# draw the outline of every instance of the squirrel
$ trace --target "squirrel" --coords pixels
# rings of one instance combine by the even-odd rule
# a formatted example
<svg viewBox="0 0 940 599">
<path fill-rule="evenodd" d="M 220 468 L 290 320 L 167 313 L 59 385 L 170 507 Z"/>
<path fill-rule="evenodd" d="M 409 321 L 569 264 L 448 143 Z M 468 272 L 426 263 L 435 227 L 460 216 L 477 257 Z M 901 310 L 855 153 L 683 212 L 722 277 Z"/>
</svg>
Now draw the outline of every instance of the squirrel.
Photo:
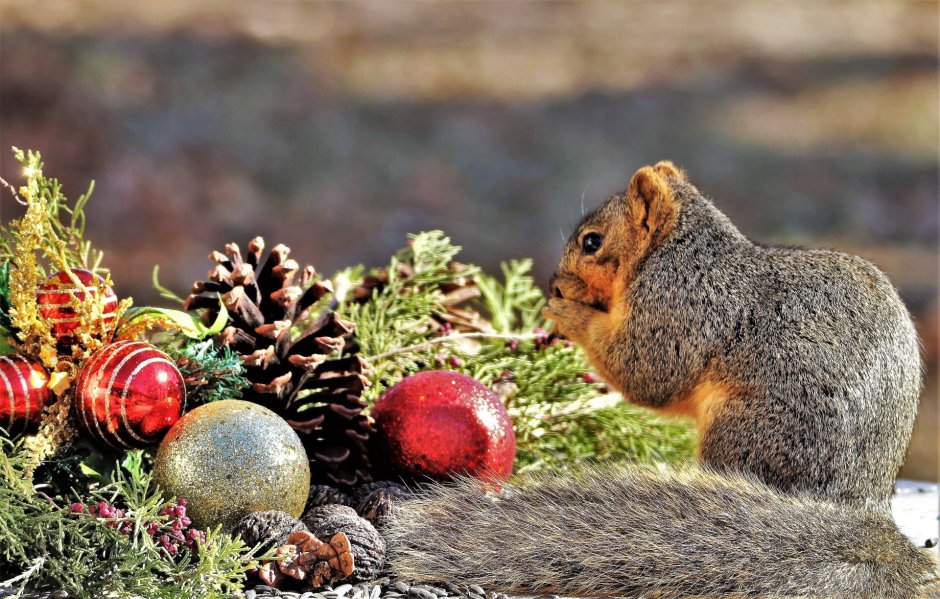
<svg viewBox="0 0 940 599">
<path fill-rule="evenodd" d="M 909 442 L 923 380 L 919 344 L 910 315 L 887 277 L 866 260 L 834 251 L 765 246 L 750 241 L 669 161 L 637 170 L 627 187 L 584 218 L 568 241 L 550 284 L 551 296 L 543 312 L 561 334 L 581 347 L 599 374 L 630 401 L 663 413 L 692 416 L 699 432 L 698 466 L 590 466 L 573 475 L 540 474 L 498 487 L 469 479 L 433 485 L 417 499 L 393 505 L 386 533 L 390 569 L 407 579 L 460 581 L 514 593 L 646 597 L 727 596 L 910 598 L 926 596 L 940 587 L 935 559 L 929 550 L 915 547 L 899 530 L 889 514 L 893 483 Z"/>
</svg>

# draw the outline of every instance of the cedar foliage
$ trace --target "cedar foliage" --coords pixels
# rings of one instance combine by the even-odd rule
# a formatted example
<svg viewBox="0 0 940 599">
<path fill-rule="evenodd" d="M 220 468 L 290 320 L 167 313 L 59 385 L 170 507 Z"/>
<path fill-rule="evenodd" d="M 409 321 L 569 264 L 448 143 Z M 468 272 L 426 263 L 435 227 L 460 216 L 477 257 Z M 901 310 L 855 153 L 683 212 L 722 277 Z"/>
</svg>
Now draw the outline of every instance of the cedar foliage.
<svg viewBox="0 0 940 599">
<path fill-rule="evenodd" d="M 207 531 L 206 541 L 195 554 L 187 551 L 174 558 L 166 554 L 145 531 L 147 523 L 165 520 L 158 512 L 168 503 L 153 484 L 142 451 L 128 452 L 121 463 L 108 474 L 100 474 L 83 463 L 72 481 L 80 484 L 70 494 L 47 495 L 44 491 L 56 487 L 54 480 L 31 482 L 24 474 L 26 459 L 22 447 L 0 437 L 0 536 L 5 540 L 0 546 L 0 588 L 52 588 L 65 590 L 72 596 L 87 599 L 109 596 L 122 597 L 138 596 L 171 599 L 223 599 L 242 589 L 247 570 L 252 567 L 253 551 L 239 539 L 213 531 Z M 133 524 L 133 530 L 127 535 L 107 526 L 108 519 L 73 513 L 69 507 L 72 501 L 90 504 L 100 500 L 121 507 Z"/>
<path fill-rule="evenodd" d="M 372 384 L 362 397 L 373 404 L 383 392 L 406 376 L 425 369 L 448 368 L 467 374 L 499 391 L 513 420 L 517 438 L 516 472 L 568 468 L 580 461 L 655 460 L 682 461 L 692 458 L 696 435 L 685 421 L 666 421 L 643 409 L 631 406 L 599 384 L 580 349 L 545 332 L 549 325 L 539 314 L 546 300 L 531 275 L 532 260 L 514 260 L 502 264 L 502 279 L 485 274 L 477 266 L 450 267 L 461 249 L 439 230 L 410 235 L 408 245 L 394 255 L 386 267 L 369 271 L 357 266 L 336 274 L 337 312 L 356 324 L 355 337 L 361 355 L 370 365 Z M 488 325 L 480 332 L 446 332 L 434 325 L 448 310 L 441 287 L 459 278 L 471 278 L 481 294 L 463 307 L 479 312 Z M 358 302 L 342 290 L 358 287 L 369 273 L 388 281 L 366 301 Z"/>
</svg>

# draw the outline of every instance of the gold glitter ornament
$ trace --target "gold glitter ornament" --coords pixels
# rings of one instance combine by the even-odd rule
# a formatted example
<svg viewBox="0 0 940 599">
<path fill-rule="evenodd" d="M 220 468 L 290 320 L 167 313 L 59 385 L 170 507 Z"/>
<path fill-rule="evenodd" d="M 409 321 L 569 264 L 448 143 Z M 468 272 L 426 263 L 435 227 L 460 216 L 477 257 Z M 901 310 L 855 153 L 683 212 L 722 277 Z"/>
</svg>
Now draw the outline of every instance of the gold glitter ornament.
<svg viewBox="0 0 940 599">
<path fill-rule="evenodd" d="M 230 532 L 241 518 L 252 512 L 279 510 L 298 517 L 304 509 L 310 482 L 309 462 L 299 437 L 283 419 L 268 409 L 253 403 L 237 400 L 223 400 L 208 403 L 185 414 L 169 431 L 159 447 L 155 460 L 153 474 L 165 497 L 184 498 L 188 504 L 187 514 L 196 527 L 205 529 L 221 525 L 223 532 Z"/>
</svg>

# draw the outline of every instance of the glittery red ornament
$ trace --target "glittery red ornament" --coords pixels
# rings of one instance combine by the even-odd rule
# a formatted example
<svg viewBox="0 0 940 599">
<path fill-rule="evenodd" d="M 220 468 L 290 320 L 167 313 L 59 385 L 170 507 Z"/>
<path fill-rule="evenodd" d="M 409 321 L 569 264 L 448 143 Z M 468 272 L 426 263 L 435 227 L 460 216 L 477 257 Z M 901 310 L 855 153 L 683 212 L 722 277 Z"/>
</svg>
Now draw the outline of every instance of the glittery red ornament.
<svg viewBox="0 0 940 599">
<path fill-rule="evenodd" d="M 75 405 L 80 424 L 92 437 L 114 448 L 134 448 L 144 447 L 159 441 L 181 415 L 185 399 L 185 386 L 182 375 L 167 355 L 151 345 L 142 342 L 120 341 L 98 350 L 86 361 L 75 383 Z"/>
<path fill-rule="evenodd" d="M 10 433 L 39 420 L 43 409 L 50 402 L 51 394 L 48 386 L 49 378 L 44 369 L 37 363 L 32 362 L 20 355 L 0 356 L 0 426 Z"/>
<path fill-rule="evenodd" d="M 99 293 L 98 286 L 105 281 L 91 272 L 83 269 L 72 269 L 72 274 L 81 282 L 85 289 L 77 285 L 65 270 L 52 275 L 39 285 L 37 292 L 37 301 L 41 316 L 51 324 L 53 335 L 58 342 L 68 344 L 73 342 L 72 334 L 79 324 L 79 317 L 72 306 L 72 296 L 83 301 L 86 292 L 93 297 Z M 118 305 L 117 297 L 111 288 L 107 286 L 102 307 L 102 318 L 106 321 L 113 319 Z"/>
<path fill-rule="evenodd" d="M 502 403 L 492 390 L 469 376 L 454 371 L 422 371 L 407 377 L 387 391 L 374 407 L 372 413 L 378 433 L 376 442 L 377 454 L 396 472 L 412 476 L 445 479 L 455 474 L 468 474 L 482 478 L 505 479 L 511 474 L 515 451 L 515 435 L 511 420 Z"/>
</svg>

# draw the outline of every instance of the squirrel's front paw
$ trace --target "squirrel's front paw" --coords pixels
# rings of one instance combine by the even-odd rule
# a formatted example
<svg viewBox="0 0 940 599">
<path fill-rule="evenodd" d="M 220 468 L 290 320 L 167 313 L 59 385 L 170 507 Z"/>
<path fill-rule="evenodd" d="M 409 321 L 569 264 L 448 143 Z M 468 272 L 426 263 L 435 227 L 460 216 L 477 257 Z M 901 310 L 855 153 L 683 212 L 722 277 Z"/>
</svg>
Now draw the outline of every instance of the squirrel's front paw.
<svg viewBox="0 0 940 599">
<path fill-rule="evenodd" d="M 560 298 L 551 298 L 542 311 L 542 316 L 554 322 L 556 332 L 573 341 L 580 344 L 580 339 L 587 334 L 589 323 L 603 312 L 579 302 Z"/>
</svg>

